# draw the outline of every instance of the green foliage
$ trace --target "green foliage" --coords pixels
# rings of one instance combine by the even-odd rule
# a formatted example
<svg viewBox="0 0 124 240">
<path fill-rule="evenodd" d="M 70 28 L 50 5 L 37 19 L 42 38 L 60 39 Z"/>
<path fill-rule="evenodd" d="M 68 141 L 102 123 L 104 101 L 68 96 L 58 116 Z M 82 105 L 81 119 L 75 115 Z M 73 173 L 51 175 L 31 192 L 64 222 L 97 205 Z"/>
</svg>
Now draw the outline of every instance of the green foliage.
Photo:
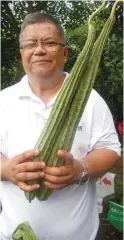
<svg viewBox="0 0 124 240">
<path fill-rule="evenodd" d="M 70 29 L 66 31 L 65 30 L 65 35 L 66 41 L 68 45 L 69 48 L 68 61 L 65 67 L 65 71 L 70 72 L 70 71 L 76 60 L 78 55 L 80 54 L 81 50 L 82 50 L 86 40 L 88 31 L 88 26 L 86 21 L 84 24 L 80 25 L 80 27 L 78 27 L 72 30 L 73 29 Z"/>
<path fill-rule="evenodd" d="M 96 90 L 104 97 L 108 104 L 115 118 L 115 120 L 121 121 L 123 119 L 122 114 L 122 106 L 123 82 L 123 78 L 122 74 L 123 70 L 123 62 L 122 49 L 123 43 L 121 38 L 118 38 L 113 32 L 112 37 L 108 39 L 108 42 L 105 47 L 100 66 L 98 75 L 95 86 Z"/>
<path fill-rule="evenodd" d="M 3 89 L 16 83 L 23 77 L 24 73 L 21 61 L 17 61 L 15 62 L 14 62 L 12 66 L 10 67 L 12 68 L 8 68 L 4 66 L 1 67 L 2 83 L 2 89 Z M 8 83 L 9 80 L 9 85 Z"/>
</svg>

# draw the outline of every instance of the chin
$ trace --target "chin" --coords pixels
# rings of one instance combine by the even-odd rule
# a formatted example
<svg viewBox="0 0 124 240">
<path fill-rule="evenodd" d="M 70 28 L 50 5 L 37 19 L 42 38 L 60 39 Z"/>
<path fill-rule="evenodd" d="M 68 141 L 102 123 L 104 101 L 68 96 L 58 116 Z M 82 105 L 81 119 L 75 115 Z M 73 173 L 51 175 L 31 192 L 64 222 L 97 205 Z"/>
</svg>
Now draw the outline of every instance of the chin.
<svg viewBox="0 0 124 240">
<path fill-rule="evenodd" d="M 31 74 L 37 77 L 48 77 L 52 75 L 52 71 L 47 71 L 42 70 L 38 71 L 35 71 Z"/>
</svg>

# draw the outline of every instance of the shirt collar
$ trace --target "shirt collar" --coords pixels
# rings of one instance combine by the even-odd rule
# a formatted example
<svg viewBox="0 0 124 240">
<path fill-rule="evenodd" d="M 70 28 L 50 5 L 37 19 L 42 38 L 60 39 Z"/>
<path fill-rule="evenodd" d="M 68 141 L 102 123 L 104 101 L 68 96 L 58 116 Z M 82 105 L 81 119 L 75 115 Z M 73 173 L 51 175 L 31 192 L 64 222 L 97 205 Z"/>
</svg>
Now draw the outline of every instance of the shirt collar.
<svg viewBox="0 0 124 240">
<path fill-rule="evenodd" d="M 19 95 L 18 93 L 19 98 L 29 98 L 36 101 L 41 102 L 42 102 L 41 99 L 38 98 L 32 91 L 29 85 L 28 78 L 28 76 L 26 75 L 24 76 L 23 77 L 20 82 L 19 91 Z M 57 93 L 51 100 L 47 105 L 49 106 L 53 104 L 55 101 L 60 91 L 63 86 L 63 85 L 69 74 L 66 72 L 64 72 L 65 76 L 64 82 L 63 83 L 60 89 Z"/>
<path fill-rule="evenodd" d="M 33 93 L 29 85 L 28 80 L 28 76 L 26 75 L 24 76 L 23 77 L 20 82 L 20 86 L 19 97 L 21 98 L 26 97 L 30 97 L 31 98 Z"/>
</svg>

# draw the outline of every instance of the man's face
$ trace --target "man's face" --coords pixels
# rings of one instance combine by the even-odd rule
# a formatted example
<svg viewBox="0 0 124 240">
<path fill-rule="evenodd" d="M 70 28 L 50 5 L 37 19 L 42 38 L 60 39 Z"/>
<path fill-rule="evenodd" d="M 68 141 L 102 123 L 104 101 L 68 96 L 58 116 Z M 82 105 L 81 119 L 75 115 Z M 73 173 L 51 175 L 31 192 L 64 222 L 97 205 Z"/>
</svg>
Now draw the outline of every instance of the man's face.
<svg viewBox="0 0 124 240">
<path fill-rule="evenodd" d="M 53 74 L 53 75 L 59 72 L 62 72 L 65 64 L 68 53 L 68 49 L 67 46 L 56 45 L 56 46 L 43 45 L 42 46 L 42 42 L 49 42 L 53 41 L 62 43 L 63 41 L 62 37 L 60 37 L 55 25 L 51 22 L 42 22 L 40 23 L 36 23 L 31 25 L 27 25 L 23 31 L 21 37 L 21 42 L 22 48 L 20 51 L 21 53 L 23 66 L 26 73 L 30 76 L 49 76 Z M 35 45 L 38 40 L 38 46 Z"/>
</svg>

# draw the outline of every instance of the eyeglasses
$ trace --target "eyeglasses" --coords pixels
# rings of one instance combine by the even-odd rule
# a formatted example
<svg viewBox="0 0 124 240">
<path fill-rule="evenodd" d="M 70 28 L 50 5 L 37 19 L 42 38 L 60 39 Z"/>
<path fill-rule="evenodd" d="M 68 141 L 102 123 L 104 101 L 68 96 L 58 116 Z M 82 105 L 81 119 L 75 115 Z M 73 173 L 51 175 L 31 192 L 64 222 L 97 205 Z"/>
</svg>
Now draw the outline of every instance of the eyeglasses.
<svg viewBox="0 0 124 240">
<path fill-rule="evenodd" d="M 57 46 L 62 46 L 63 47 L 67 45 L 64 43 L 52 41 L 44 41 L 40 42 L 36 41 L 38 42 L 32 42 L 25 44 L 20 47 L 20 49 L 29 50 L 34 50 L 35 52 L 35 49 L 39 46 L 39 42 L 41 47 L 42 46 L 45 50 L 50 50 L 48 51 L 56 49 Z"/>
</svg>

